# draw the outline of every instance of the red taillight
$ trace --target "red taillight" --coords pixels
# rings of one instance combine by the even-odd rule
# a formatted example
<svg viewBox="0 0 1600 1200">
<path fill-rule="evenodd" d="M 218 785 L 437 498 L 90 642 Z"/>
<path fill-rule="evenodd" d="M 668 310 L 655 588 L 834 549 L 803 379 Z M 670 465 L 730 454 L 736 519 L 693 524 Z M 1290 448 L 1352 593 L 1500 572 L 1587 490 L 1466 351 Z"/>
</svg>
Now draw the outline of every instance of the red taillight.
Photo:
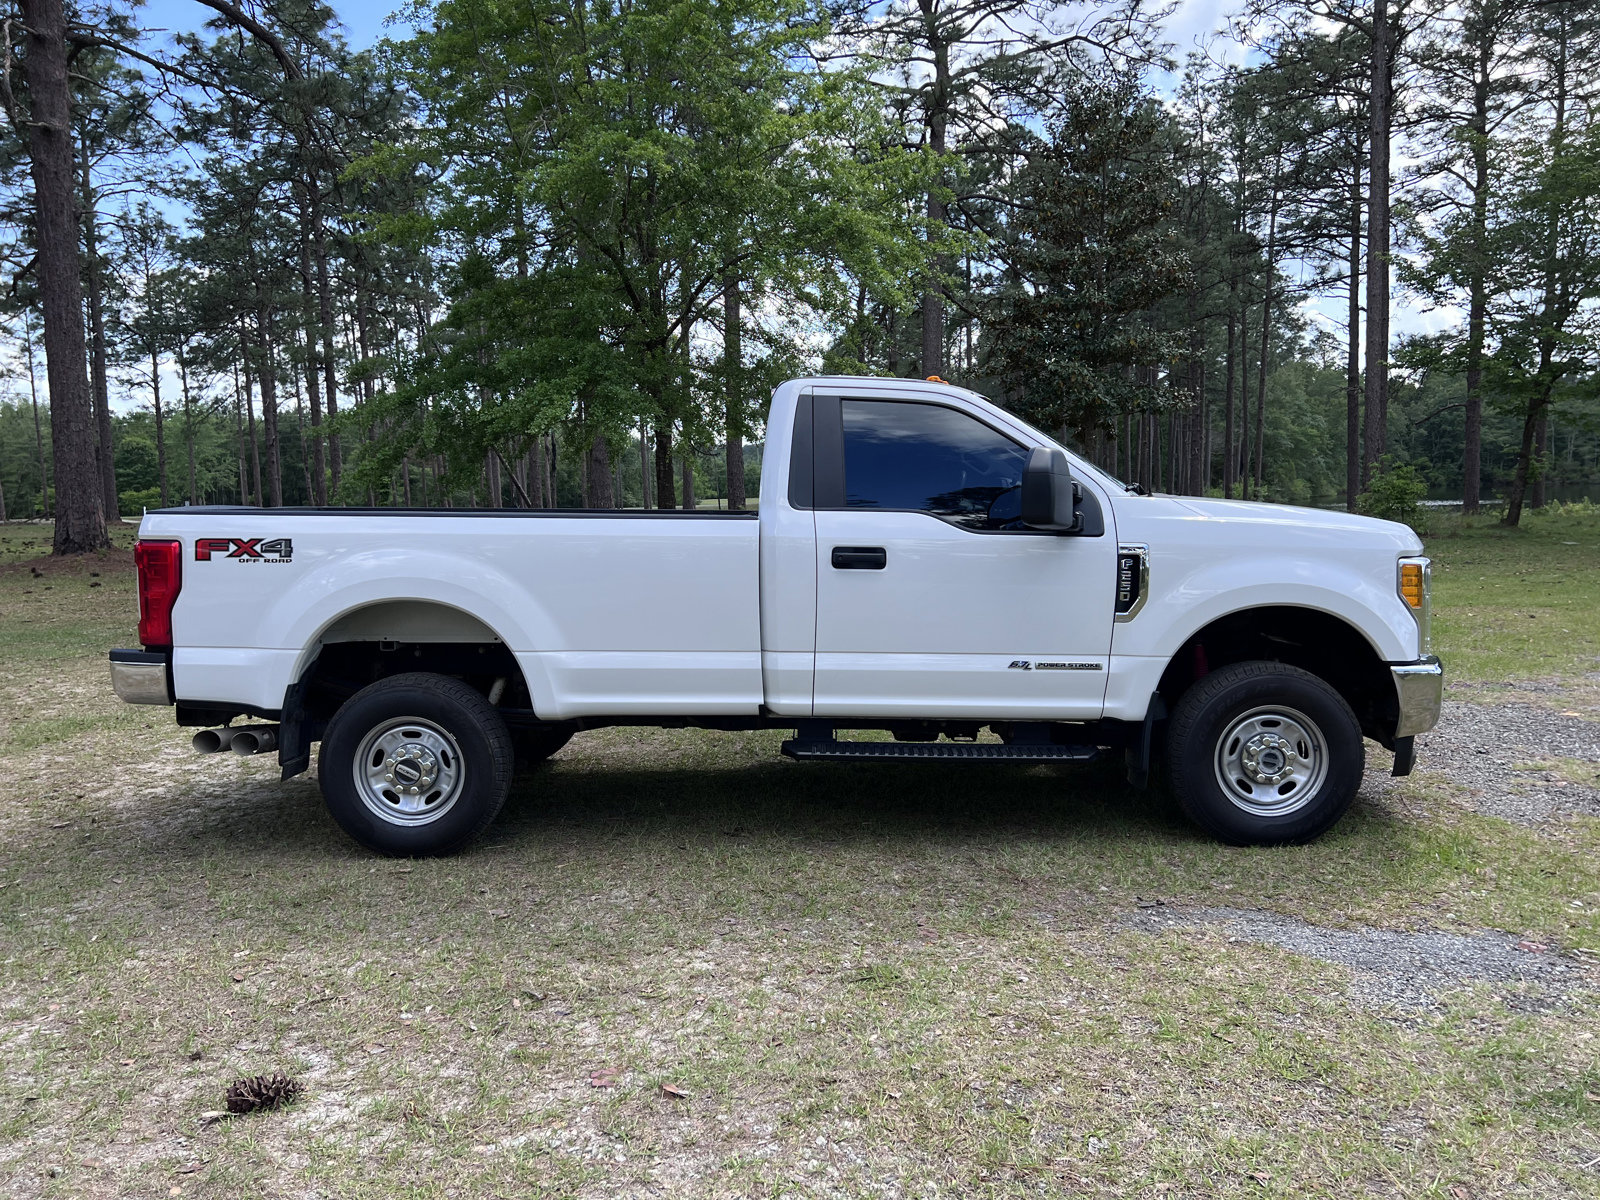
<svg viewBox="0 0 1600 1200">
<path fill-rule="evenodd" d="M 146 650 L 167 649 L 173 646 L 171 613 L 181 587 L 181 542 L 142 540 L 136 544 L 134 553 L 137 570 L 140 613 L 138 637 Z"/>
</svg>

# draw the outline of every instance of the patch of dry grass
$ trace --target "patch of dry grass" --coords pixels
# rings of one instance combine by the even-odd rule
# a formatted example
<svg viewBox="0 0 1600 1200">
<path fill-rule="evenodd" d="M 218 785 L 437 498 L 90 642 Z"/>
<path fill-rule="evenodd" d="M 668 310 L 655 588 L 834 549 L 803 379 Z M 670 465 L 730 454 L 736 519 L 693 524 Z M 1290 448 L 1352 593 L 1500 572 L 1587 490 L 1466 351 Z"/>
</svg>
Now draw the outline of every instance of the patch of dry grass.
<svg viewBox="0 0 1600 1200">
<path fill-rule="evenodd" d="M 1391 784 L 1375 773 L 1352 817 L 1316 846 L 1261 853 L 1215 847 L 1108 770 L 801 765 L 776 758 L 777 736 L 619 730 L 583 736 L 522 785 L 486 841 L 458 860 L 375 860 L 341 837 L 308 777 L 279 785 L 272 762 L 194 756 L 166 712 L 117 705 L 104 678 L 103 648 L 128 640 L 132 590 L 125 577 L 64 575 L 36 606 L 31 573 L 0 571 L 0 768 L 12 778 L 0 837 L 0 1193 L 30 1196 L 1129 1196 L 1600 1196 L 1596 1000 L 1582 989 L 1548 1012 L 1520 1012 L 1487 988 L 1462 990 L 1422 1020 L 1353 1005 L 1344 969 L 1208 930 L 1134 931 L 1124 918 L 1152 901 L 1268 908 L 1324 924 L 1504 930 L 1561 947 L 1600 947 L 1599 827 L 1580 820 L 1533 832 L 1472 815 L 1426 776 Z M 290 1110 L 200 1125 L 235 1076 L 281 1068 L 298 1073 L 308 1091 Z"/>
</svg>

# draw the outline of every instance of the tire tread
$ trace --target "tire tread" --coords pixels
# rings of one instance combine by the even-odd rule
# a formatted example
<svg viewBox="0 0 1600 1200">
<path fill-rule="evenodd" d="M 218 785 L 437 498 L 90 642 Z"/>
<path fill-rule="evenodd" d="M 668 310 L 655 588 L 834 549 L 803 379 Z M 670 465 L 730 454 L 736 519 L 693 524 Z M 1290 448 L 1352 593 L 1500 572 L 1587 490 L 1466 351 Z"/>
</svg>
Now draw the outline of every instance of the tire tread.
<svg viewBox="0 0 1600 1200">
<path fill-rule="evenodd" d="M 340 729 L 342 719 L 359 710 L 361 701 L 374 694 L 389 694 L 409 688 L 431 693 L 466 710 L 489 746 L 490 761 L 488 767 L 491 784 L 489 802 L 481 806 L 473 821 L 449 840 L 430 845 L 425 849 L 408 849 L 374 844 L 354 830 L 334 812 L 335 818 L 354 838 L 378 852 L 391 856 L 432 855 L 447 856 L 458 852 L 482 834 L 499 814 L 508 796 L 515 767 L 515 755 L 511 735 L 499 713 L 477 689 L 454 677 L 426 672 L 410 672 L 386 677 L 364 688 L 346 701 L 330 722 L 323 739 L 324 748 Z M 323 780 L 324 793 L 328 782 Z"/>
<path fill-rule="evenodd" d="M 1299 843 L 1314 840 L 1340 819 L 1353 799 L 1354 787 L 1314 824 L 1287 837 L 1259 838 L 1243 835 L 1218 819 L 1214 804 L 1208 803 L 1203 789 L 1215 785 L 1208 771 L 1200 781 L 1193 778 L 1183 761 L 1188 745 L 1212 704 L 1232 690 L 1256 681 L 1282 681 L 1311 686 L 1336 707 L 1346 721 L 1358 747 L 1362 746 L 1360 726 L 1346 699 L 1321 678 L 1301 668 L 1276 661 L 1255 660 L 1221 666 L 1192 686 L 1177 702 L 1168 731 L 1166 762 L 1169 787 L 1183 812 L 1195 824 L 1218 839 L 1233 845 Z M 1323 730 L 1332 755 L 1333 730 Z M 1336 763 L 1330 763 L 1330 777 Z M 1359 759 L 1364 765 L 1364 750 Z"/>
</svg>

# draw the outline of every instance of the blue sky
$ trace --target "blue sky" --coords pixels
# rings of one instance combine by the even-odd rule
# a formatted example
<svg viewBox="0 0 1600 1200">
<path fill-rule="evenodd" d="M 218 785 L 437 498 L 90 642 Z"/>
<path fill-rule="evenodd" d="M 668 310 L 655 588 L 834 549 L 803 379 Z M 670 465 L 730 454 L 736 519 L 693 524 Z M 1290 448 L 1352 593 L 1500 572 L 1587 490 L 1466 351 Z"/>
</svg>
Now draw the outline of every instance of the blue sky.
<svg viewBox="0 0 1600 1200">
<path fill-rule="evenodd" d="M 1209 36 L 1225 28 L 1229 4 L 1224 0 L 1182 0 L 1166 25 L 1167 37 L 1174 47 L 1174 55 L 1181 63 L 1191 50 L 1200 49 Z"/>
<path fill-rule="evenodd" d="M 358 49 L 369 47 L 388 33 L 392 36 L 404 36 L 404 27 L 386 30 L 385 23 L 397 7 L 387 0 L 335 0 L 334 7 L 352 46 Z M 218 16 L 214 11 L 192 0 L 148 0 L 139 13 L 140 25 L 149 30 L 165 30 L 175 32 L 192 32 L 202 28 L 207 20 Z M 155 34 L 152 40 L 157 45 L 165 45 L 165 35 Z"/>
</svg>

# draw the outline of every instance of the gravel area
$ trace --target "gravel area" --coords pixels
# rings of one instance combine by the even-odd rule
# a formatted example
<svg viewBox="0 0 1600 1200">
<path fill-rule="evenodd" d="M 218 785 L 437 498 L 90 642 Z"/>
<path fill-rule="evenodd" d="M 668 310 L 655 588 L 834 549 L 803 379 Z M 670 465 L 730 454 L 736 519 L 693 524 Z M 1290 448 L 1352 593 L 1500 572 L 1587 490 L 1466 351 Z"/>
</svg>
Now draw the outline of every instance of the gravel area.
<svg viewBox="0 0 1600 1200">
<path fill-rule="evenodd" d="M 1555 817 L 1576 814 L 1600 817 L 1600 723 L 1546 704 L 1523 702 L 1485 703 L 1446 701 L 1438 728 L 1419 738 L 1418 774 L 1440 773 L 1462 788 L 1474 810 L 1524 825 L 1536 825 Z M 1534 765 L 1557 757 L 1595 765 L 1590 784 L 1573 781 Z M 1521 689 L 1535 693 L 1541 690 L 1530 684 Z"/>
<path fill-rule="evenodd" d="M 1365 927 L 1345 930 L 1328 929 L 1269 912 L 1225 907 L 1158 907 L 1138 910 L 1124 918 L 1125 927 L 1150 931 L 1218 927 L 1233 940 L 1260 942 L 1352 969 L 1351 999 L 1363 1007 L 1414 1014 L 1438 1007 L 1447 993 L 1472 985 L 1486 985 L 1510 1008 L 1521 1011 L 1542 1011 L 1556 1006 L 1574 991 L 1595 985 L 1594 968 L 1537 943 L 1521 942 L 1501 932 L 1486 930 L 1471 934 L 1432 932 L 1398 932 Z"/>
</svg>

